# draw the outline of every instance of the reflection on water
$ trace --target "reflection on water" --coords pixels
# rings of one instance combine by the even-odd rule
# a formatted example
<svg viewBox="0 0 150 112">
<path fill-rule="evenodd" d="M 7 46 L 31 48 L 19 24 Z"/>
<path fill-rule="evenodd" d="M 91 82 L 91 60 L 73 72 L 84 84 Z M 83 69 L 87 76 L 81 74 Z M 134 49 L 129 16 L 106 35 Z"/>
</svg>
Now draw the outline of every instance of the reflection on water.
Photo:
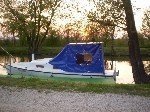
<svg viewBox="0 0 150 112">
<path fill-rule="evenodd" d="M 122 84 L 131 83 L 129 84 L 134 83 L 132 72 L 132 69 L 130 64 L 129 61 L 105 61 L 105 68 L 107 69 L 111 69 L 109 70 L 114 69 L 116 69 L 118 71 L 119 69 L 119 76 L 116 77 L 116 83 L 124 83 Z"/>
<path fill-rule="evenodd" d="M 7 75 L 6 69 L 2 67 L 5 65 L 2 63 L 0 63 L 0 74 L 5 75 Z"/>
<path fill-rule="evenodd" d="M 9 63 L 10 63 L 11 60 L 12 64 L 14 62 L 22 62 L 27 61 L 25 62 L 29 61 L 27 57 L 15 57 L 15 61 L 12 57 L 10 61 L 10 58 L 7 56 L 0 56 L 0 75 L 7 75 L 6 69 L 2 66 L 4 66 Z"/>
<path fill-rule="evenodd" d="M 116 80 L 118 84 L 119 83 L 125 83 L 123 84 L 128 83 L 133 83 L 134 82 L 132 73 L 132 69 L 130 64 L 129 61 L 124 61 L 120 62 L 116 62 L 117 64 L 116 65 L 116 69 L 118 69 L 120 73 L 120 76 L 116 78 L 118 79 Z"/>
<path fill-rule="evenodd" d="M 107 69 L 113 69 L 111 68 L 118 70 L 119 70 L 119 76 L 117 76 L 116 81 L 116 83 L 130 84 L 134 84 L 133 76 L 132 73 L 132 69 L 130 64 L 129 61 L 113 61 L 107 60 L 106 62 L 105 60 L 105 65 Z M 9 63 L 10 60 L 9 59 L 7 56 L 0 56 L 0 65 L 4 65 L 8 63 Z M 143 61 L 144 67 L 145 65 L 145 71 L 146 69 L 147 73 L 150 73 L 150 61 Z M 27 61 L 25 62 L 29 61 L 27 57 L 14 57 L 16 58 L 16 62 L 22 62 Z M 1 66 L 0 67 L 0 74 L 5 75 L 7 74 L 6 69 Z M 12 62 L 15 60 L 11 59 L 11 63 Z"/>
</svg>

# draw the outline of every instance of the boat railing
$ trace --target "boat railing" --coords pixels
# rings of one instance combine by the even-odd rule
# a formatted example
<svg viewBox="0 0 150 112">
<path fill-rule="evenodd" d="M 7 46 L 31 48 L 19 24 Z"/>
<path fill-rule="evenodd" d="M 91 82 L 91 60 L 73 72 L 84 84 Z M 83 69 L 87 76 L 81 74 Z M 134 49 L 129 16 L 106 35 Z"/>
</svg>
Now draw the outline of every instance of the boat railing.
<svg viewBox="0 0 150 112">
<path fill-rule="evenodd" d="M 10 70 L 10 74 L 9 74 L 11 77 L 11 61 L 13 58 L 13 62 L 17 62 L 16 61 L 15 57 L 11 54 L 5 49 L 1 46 L 0 46 L 3 51 L 9 56 L 9 65 L 10 69 L 8 70 Z M 4 66 L 3 65 L 3 67 L 4 67 Z"/>
</svg>

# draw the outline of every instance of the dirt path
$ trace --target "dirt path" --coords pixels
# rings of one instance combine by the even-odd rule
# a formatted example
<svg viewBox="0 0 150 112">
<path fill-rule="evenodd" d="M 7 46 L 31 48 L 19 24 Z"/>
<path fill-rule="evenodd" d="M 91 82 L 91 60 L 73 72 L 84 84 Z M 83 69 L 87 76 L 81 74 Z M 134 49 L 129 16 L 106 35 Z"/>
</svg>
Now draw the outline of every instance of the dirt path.
<svg viewBox="0 0 150 112">
<path fill-rule="evenodd" d="M 39 92 L 38 90 L 26 89 L 20 89 L 13 87 L 0 87 L 0 112 L 149 112 L 150 108 L 150 97 L 146 97 L 134 96 L 126 95 L 106 94 L 85 93 L 69 92 L 59 92 L 48 90 Z"/>
</svg>

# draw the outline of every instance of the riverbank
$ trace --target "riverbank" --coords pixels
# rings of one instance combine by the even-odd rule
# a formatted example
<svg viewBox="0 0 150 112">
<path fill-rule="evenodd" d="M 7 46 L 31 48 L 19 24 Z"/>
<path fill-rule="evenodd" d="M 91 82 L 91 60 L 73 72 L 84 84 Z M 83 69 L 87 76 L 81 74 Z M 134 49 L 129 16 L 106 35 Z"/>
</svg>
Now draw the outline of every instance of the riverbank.
<svg viewBox="0 0 150 112">
<path fill-rule="evenodd" d="M 44 47 L 39 51 L 41 52 L 37 55 L 39 55 L 54 56 L 58 54 L 62 49 L 64 47 Z M 28 54 L 28 48 L 26 47 L 4 47 L 7 51 L 13 55 L 18 55 L 16 56 L 20 55 L 18 56 L 24 56 Z M 116 55 L 115 53 L 115 56 L 127 56 L 129 55 L 128 48 L 129 47 L 114 47 Z M 141 48 L 141 55 L 147 57 L 149 57 L 150 55 L 150 48 Z M 106 47 L 105 46 L 104 51 L 105 56 L 111 56 L 111 51 L 110 47 Z M 0 55 L 6 55 L 6 54 L 1 48 L 0 51 Z"/>
<path fill-rule="evenodd" d="M 150 109 L 150 97 L 143 97 L 139 96 L 129 95 L 121 94 L 123 95 L 117 94 L 107 94 L 109 93 L 104 94 L 90 93 L 72 92 L 60 91 L 62 92 L 50 90 L 43 90 L 41 91 L 33 89 L 24 89 L 16 87 L 0 86 L 0 112 L 93 112 L 122 112 L 134 112 L 132 111 L 141 112 L 148 112 Z"/>
<path fill-rule="evenodd" d="M 32 78 L 18 78 L 4 77 L 0 77 L 0 86 L 7 86 L 12 87 L 36 89 L 37 90 L 42 91 L 46 89 L 48 90 L 61 91 L 68 91 L 73 92 L 71 91 L 78 92 L 82 92 L 82 93 L 86 92 L 102 94 L 103 93 L 121 94 L 132 95 L 145 96 L 150 97 L 150 84 L 139 84 L 141 85 L 135 84 L 101 84 L 97 83 L 79 82 L 80 81 L 73 82 L 62 80 L 64 81 L 58 80 L 53 80 L 46 78 L 48 79 Z"/>
</svg>

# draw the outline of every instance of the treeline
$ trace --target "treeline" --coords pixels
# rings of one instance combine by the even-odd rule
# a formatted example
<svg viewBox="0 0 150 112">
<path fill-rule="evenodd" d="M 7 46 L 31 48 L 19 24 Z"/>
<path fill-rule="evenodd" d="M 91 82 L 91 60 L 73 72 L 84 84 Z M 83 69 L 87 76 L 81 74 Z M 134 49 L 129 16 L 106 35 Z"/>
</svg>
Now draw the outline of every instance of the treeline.
<svg viewBox="0 0 150 112">
<path fill-rule="evenodd" d="M 57 36 L 59 37 L 49 37 L 46 39 L 47 40 L 43 42 L 43 47 L 62 47 L 69 43 L 84 42 L 90 42 L 93 40 L 76 40 L 73 38 L 64 38 Z M 11 38 L 13 39 L 6 39 L 0 40 L 0 45 L 4 47 L 27 47 L 28 45 L 26 41 L 23 41 L 19 39 Z M 128 39 L 126 38 L 117 38 L 119 39 L 115 39 L 113 43 L 114 43 L 114 47 L 128 47 Z M 139 44 L 141 48 L 150 48 L 150 41 L 146 38 L 139 38 Z M 101 38 L 98 40 L 94 40 L 97 42 L 104 42 L 104 47 L 110 47 L 112 43 L 112 40 L 110 39 Z"/>
</svg>

